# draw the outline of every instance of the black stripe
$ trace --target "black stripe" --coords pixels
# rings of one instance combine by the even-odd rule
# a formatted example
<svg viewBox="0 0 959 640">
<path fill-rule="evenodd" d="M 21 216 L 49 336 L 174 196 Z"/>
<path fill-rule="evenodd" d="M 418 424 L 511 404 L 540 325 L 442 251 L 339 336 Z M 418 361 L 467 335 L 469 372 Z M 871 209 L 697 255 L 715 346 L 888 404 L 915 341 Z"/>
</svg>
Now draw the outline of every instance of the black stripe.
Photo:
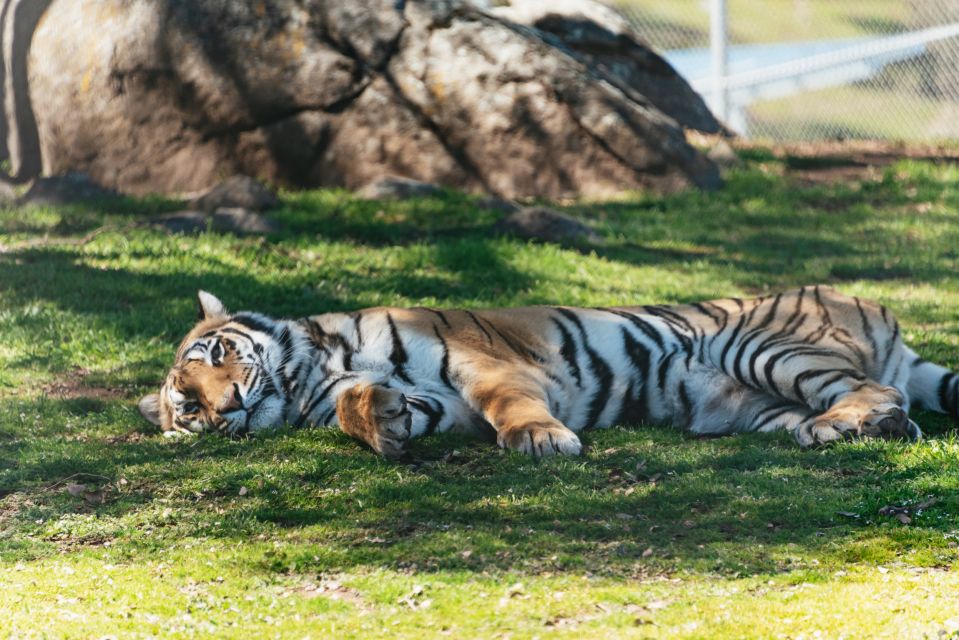
<svg viewBox="0 0 959 640">
<path fill-rule="evenodd" d="M 578 362 L 578 350 L 574 339 L 572 335 L 565 327 L 561 321 L 556 318 L 550 318 L 560 332 L 562 342 L 560 352 L 570 371 L 575 380 L 578 387 L 582 388 L 582 380 L 580 368 Z"/>
<path fill-rule="evenodd" d="M 832 332 L 832 338 L 850 350 L 858 359 L 862 369 L 867 369 L 867 360 L 866 355 L 855 341 L 850 333 L 841 327 L 835 327 Z"/>
<path fill-rule="evenodd" d="M 737 324 L 727 341 L 721 353 L 721 356 L 719 360 L 719 369 L 729 372 L 726 365 L 726 357 L 736 340 L 745 323 L 745 316 L 741 315 Z"/>
<path fill-rule="evenodd" d="M 689 396 L 685 381 L 680 381 L 678 390 L 680 401 L 683 407 L 684 415 L 687 419 L 687 424 L 691 426 L 693 423 L 695 416 L 695 408 Z"/>
<path fill-rule="evenodd" d="M 658 371 L 658 386 L 661 393 L 665 393 L 665 384 L 668 372 L 669 365 L 676 352 L 669 352 L 661 355 Z"/>
<path fill-rule="evenodd" d="M 217 333 L 227 333 L 240 336 L 250 342 L 254 344 L 258 344 L 254 338 L 249 334 L 236 328 L 227 326 L 228 327 L 223 327 L 217 331 L 210 332 L 209 335 L 213 335 Z"/>
<path fill-rule="evenodd" d="M 828 325 L 832 325 L 831 317 L 827 308 L 822 301 L 820 293 L 820 286 L 816 285 L 814 289 L 814 297 L 816 304 L 822 315 L 824 324 Z"/>
<path fill-rule="evenodd" d="M 893 335 L 890 339 L 884 356 L 882 365 L 879 367 L 880 375 L 879 377 L 882 378 L 888 366 L 899 339 L 900 329 L 898 322 L 893 319 Z"/>
<path fill-rule="evenodd" d="M 356 337 L 357 349 L 362 349 L 364 343 L 364 339 L 361 327 L 361 322 L 364 315 L 360 312 L 355 312 L 352 317 L 353 317 L 354 330 Z"/>
<path fill-rule="evenodd" d="M 801 388 L 803 383 L 825 375 L 829 375 L 837 370 L 831 368 L 826 369 L 817 369 L 805 371 L 795 377 L 793 385 L 793 390 L 797 398 L 804 404 L 808 404 L 806 397 Z M 858 381 L 866 379 L 861 373 L 852 369 L 839 370 L 846 376 Z"/>
<path fill-rule="evenodd" d="M 357 374 L 353 373 L 345 373 L 332 377 L 332 379 L 327 378 L 328 381 L 326 385 L 321 391 L 318 397 L 312 400 L 305 410 L 302 411 L 293 425 L 299 427 L 310 417 L 309 416 L 330 393 L 335 386 L 341 382 L 348 379 L 355 378 Z M 315 393 L 316 387 L 314 387 L 314 391 L 310 393 Z"/>
<path fill-rule="evenodd" d="M 938 395 L 940 406 L 944 412 L 952 415 L 956 415 L 956 410 L 955 403 L 949 388 L 953 380 L 956 378 L 956 374 L 952 372 L 947 372 L 942 377 L 938 389 Z"/>
<path fill-rule="evenodd" d="M 336 415 L 336 407 L 334 406 L 331 410 L 326 413 L 319 424 L 319 426 L 323 426 L 328 425 L 332 423 L 333 419 Z"/>
<path fill-rule="evenodd" d="M 771 408 L 773 412 L 771 415 L 763 417 L 766 413 L 770 411 L 770 408 L 765 409 L 757 415 L 753 422 L 753 430 L 758 430 L 767 424 L 770 424 L 784 415 L 798 408 L 794 405 L 776 405 Z"/>
<path fill-rule="evenodd" d="M 766 327 L 772 322 L 778 309 L 782 294 L 777 294 L 769 310 L 763 319 L 743 336 L 741 343 L 733 362 L 733 376 L 738 380 L 744 384 L 748 384 L 741 369 L 742 359 L 750 343 L 757 337 L 761 335 Z M 758 384 L 753 368 L 763 346 L 767 342 L 768 338 L 757 346 L 756 350 L 750 358 L 748 370 L 752 379 Z"/>
<path fill-rule="evenodd" d="M 651 351 L 633 337 L 629 330 L 625 327 L 621 327 L 624 350 L 628 357 L 633 368 L 637 372 L 638 388 L 634 395 L 634 385 L 635 379 L 631 379 L 627 391 L 624 396 L 618 420 L 619 424 L 635 424 L 649 419 L 648 398 L 648 386 L 645 382 L 648 378 L 651 361 Z"/>
<path fill-rule="evenodd" d="M 480 322 L 477 316 L 472 312 L 467 310 L 465 312 L 468 316 L 486 337 L 490 345 L 494 344 L 492 336 L 483 326 Z"/>
<path fill-rule="evenodd" d="M 487 320 L 491 328 L 503 341 L 513 351 L 518 355 L 526 359 L 542 364 L 546 362 L 545 358 L 514 337 L 509 336 L 498 328 L 494 323 Z"/>
<path fill-rule="evenodd" d="M 684 333 L 682 329 L 686 327 L 692 328 L 686 320 L 682 318 L 682 322 L 675 321 L 676 314 L 661 306 L 643 307 L 648 313 L 662 320 L 673 335 L 680 343 L 687 354 L 692 353 L 692 341 L 690 337 Z"/>
<path fill-rule="evenodd" d="M 775 367 L 779 360 L 785 358 L 789 358 L 802 353 L 808 353 L 815 348 L 791 345 L 778 352 L 769 358 L 764 367 L 764 375 L 768 387 L 775 393 L 782 396 L 784 393 L 776 384 L 773 377 Z"/>
<path fill-rule="evenodd" d="M 858 297 L 853 297 L 858 310 L 865 335 L 870 344 L 874 358 L 878 357 L 878 346 L 872 325 L 867 316 Z"/>
<path fill-rule="evenodd" d="M 827 387 L 843 378 L 847 375 L 844 370 L 839 370 L 831 376 L 822 381 L 815 391 L 816 394 L 822 393 Z"/>
<path fill-rule="evenodd" d="M 583 348 L 589 359 L 591 371 L 597 381 L 597 388 L 589 404 L 589 413 L 585 427 L 593 427 L 597 426 L 599 419 L 609 400 L 612 389 L 613 373 L 609 364 L 590 346 L 585 328 L 580 319 L 572 310 L 557 307 L 557 311 L 567 318 L 578 328 Z"/>
<path fill-rule="evenodd" d="M 276 325 L 268 324 L 259 318 L 249 314 L 244 313 L 240 313 L 231 317 L 230 321 L 236 323 L 240 324 L 252 330 L 271 335 Z"/>
<path fill-rule="evenodd" d="M 412 385 L 413 381 L 408 375 L 405 370 L 405 365 L 408 360 L 407 354 L 394 321 L 390 313 L 388 311 L 386 314 L 391 333 L 392 343 L 392 350 L 389 358 L 394 367 L 394 374 L 408 384 Z"/>
<path fill-rule="evenodd" d="M 428 418 L 424 435 L 431 435 L 435 433 L 445 413 L 442 403 L 437 402 L 436 406 L 432 405 L 429 399 L 407 396 L 407 402 L 412 406 L 424 413 Z"/>
<path fill-rule="evenodd" d="M 452 328 L 445 314 L 438 310 L 430 308 L 424 307 L 419 307 L 416 309 L 421 309 L 436 315 L 442 322 L 447 328 Z"/>
<path fill-rule="evenodd" d="M 439 375 L 442 381 L 446 386 L 452 390 L 456 391 L 456 389 L 451 382 L 449 375 L 449 350 L 446 342 L 440 333 L 438 327 L 434 324 L 433 326 L 435 334 L 443 349 L 443 356 L 441 362 Z"/>
<path fill-rule="evenodd" d="M 615 309 L 605 308 L 599 308 L 598 310 L 608 312 L 628 320 L 638 329 L 655 343 L 659 350 L 664 350 L 664 344 L 662 336 L 656 328 L 646 321 L 642 319 L 635 314 Z"/>
<path fill-rule="evenodd" d="M 718 327 L 722 326 L 719 318 L 714 315 L 709 311 L 707 309 L 703 303 L 693 303 L 693 307 L 697 309 L 700 313 L 708 317 L 713 320 Z M 728 312 L 726 315 L 728 316 Z"/>
<path fill-rule="evenodd" d="M 730 315 L 728 311 L 711 301 L 707 301 L 700 304 L 705 308 L 708 304 L 709 307 L 714 309 L 718 311 L 722 314 L 722 320 L 719 324 L 719 330 L 722 331 L 726 327 Z"/>
</svg>

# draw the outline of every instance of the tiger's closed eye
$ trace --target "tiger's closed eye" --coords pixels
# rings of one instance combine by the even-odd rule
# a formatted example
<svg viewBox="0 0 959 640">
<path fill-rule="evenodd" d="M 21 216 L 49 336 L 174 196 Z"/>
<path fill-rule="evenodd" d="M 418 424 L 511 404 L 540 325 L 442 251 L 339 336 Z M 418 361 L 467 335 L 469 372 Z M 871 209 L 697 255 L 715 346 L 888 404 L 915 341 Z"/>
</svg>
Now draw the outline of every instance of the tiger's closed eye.
<svg viewBox="0 0 959 640">
<path fill-rule="evenodd" d="M 218 339 L 214 344 L 211 350 L 211 361 L 213 365 L 218 366 L 222 364 L 223 354 L 224 356 L 224 350 L 221 342 Z"/>
</svg>

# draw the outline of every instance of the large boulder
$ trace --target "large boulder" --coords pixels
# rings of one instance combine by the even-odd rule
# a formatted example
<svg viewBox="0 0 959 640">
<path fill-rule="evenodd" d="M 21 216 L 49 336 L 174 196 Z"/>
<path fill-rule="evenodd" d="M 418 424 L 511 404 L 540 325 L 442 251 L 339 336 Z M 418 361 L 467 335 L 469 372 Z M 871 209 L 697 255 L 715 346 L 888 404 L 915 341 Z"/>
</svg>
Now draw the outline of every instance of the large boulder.
<svg viewBox="0 0 959 640">
<path fill-rule="evenodd" d="M 701 96 L 660 56 L 651 49 L 623 16 L 612 8 L 595 0 L 511 0 L 508 5 L 494 7 L 491 12 L 508 20 L 535 28 L 556 38 L 576 56 L 639 103 L 647 101 L 684 127 L 711 134 L 726 133 L 725 129 L 710 111 Z"/>
<path fill-rule="evenodd" d="M 619 54 L 648 77 L 645 85 L 584 48 L 583 38 L 557 27 L 557 18 L 530 22 L 453 0 L 193 0 L 38 0 L 47 10 L 33 21 L 27 56 L 12 56 L 7 66 L 25 65 L 30 92 L 26 107 L 7 109 L 6 131 L 28 132 L 32 119 L 44 174 L 84 171 L 100 183 L 129 193 L 199 191 L 234 173 L 252 175 L 278 185 L 359 187 L 391 175 L 508 197 L 595 195 L 635 188 L 678 189 L 693 185 L 707 189 L 720 183 L 715 165 L 685 142 L 683 125 L 709 129 L 689 114 L 703 110 L 701 102 L 662 60 L 634 38 Z M 16 83 L 5 82 L 5 91 L 17 91 Z M 12 166 L 32 166 L 21 157 Z M 21 5 L 35 0 L 7 0 Z"/>
</svg>

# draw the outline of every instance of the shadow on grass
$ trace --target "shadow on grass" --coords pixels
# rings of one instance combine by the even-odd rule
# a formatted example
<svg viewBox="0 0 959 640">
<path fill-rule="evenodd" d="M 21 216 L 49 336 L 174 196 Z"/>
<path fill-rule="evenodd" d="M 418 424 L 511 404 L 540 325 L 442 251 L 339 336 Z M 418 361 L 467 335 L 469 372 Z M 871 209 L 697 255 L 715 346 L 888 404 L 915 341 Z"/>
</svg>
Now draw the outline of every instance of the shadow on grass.
<svg viewBox="0 0 959 640">
<path fill-rule="evenodd" d="M 8 438 L 0 437 L 0 495 L 27 497 L 31 506 L 4 516 L 5 526 L 35 540 L 47 523 L 68 522 L 78 514 L 96 514 L 96 534 L 46 534 L 50 544 L 80 546 L 112 539 L 123 548 L 142 552 L 184 539 L 214 538 L 254 544 L 258 537 L 284 543 L 252 553 L 244 561 L 276 573 L 387 568 L 423 571 L 460 570 L 472 573 L 507 570 L 535 573 L 589 572 L 618 577 L 688 570 L 736 576 L 815 570 L 817 563 L 905 561 L 925 567 L 951 563 L 947 534 L 959 527 L 959 498 L 951 489 L 959 479 L 959 466 L 949 449 L 910 448 L 904 444 L 873 442 L 803 452 L 784 434 L 695 440 L 668 428 L 652 427 L 587 432 L 585 458 L 538 461 L 453 436 L 441 436 L 414 443 L 413 452 L 421 461 L 413 466 L 382 461 L 334 430 L 284 430 L 254 439 L 231 441 L 216 436 L 176 442 L 134 431 L 117 438 L 100 425 L 140 424 L 133 408 L 46 399 L 3 404 L 2 421 L 15 425 Z M 67 479 L 89 477 L 116 490 L 120 477 L 130 482 L 101 505 L 90 505 L 62 490 Z M 929 494 L 940 500 L 909 528 L 878 514 L 882 505 L 919 501 Z M 167 532 L 148 536 L 142 528 Z"/>
</svg>

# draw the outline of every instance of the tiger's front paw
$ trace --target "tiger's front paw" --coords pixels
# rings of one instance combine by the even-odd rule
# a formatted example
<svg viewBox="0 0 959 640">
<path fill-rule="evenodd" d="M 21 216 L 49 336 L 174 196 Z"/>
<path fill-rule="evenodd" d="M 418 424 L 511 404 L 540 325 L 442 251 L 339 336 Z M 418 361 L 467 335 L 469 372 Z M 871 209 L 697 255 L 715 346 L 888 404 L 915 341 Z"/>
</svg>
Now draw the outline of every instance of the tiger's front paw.
<svg viewBox="0 0 959 640">
<path fill-rule="evenodd" d="M 497 441 L 500 447 L 511 449 L 540 457 L 545 457 L 560 454 L 577 455 L 581 453 L 582 445 L 577 435 L 566 427 L 559 423 L 539 422 L 534 422 L 514 427 L 505 427 L 499 430 L 497 436 Z"/>
<path fill-rule="evenodd" d="M 388 458 L 399 458 L 404 454 L 411 434 L 412 415 L 408 407 L 405 395 L 398 391 L 378 386 L 373 388 L 371 419 L 373 425 L 373 438 L 370 444 L 377 453 Z"/>
<path fill-rule="evenodd" d="M 368 444 L 375 452 L 388 458 L 400 458 L 405 452 L 406 446 L 411 436 L 412 415 L 408 408 L 405 395 L 397 390 L 375 385 L 359 385 L 346 391 L 338 398 L 336 411 L 341 429 L 347 434 Z"/>
</svg>

